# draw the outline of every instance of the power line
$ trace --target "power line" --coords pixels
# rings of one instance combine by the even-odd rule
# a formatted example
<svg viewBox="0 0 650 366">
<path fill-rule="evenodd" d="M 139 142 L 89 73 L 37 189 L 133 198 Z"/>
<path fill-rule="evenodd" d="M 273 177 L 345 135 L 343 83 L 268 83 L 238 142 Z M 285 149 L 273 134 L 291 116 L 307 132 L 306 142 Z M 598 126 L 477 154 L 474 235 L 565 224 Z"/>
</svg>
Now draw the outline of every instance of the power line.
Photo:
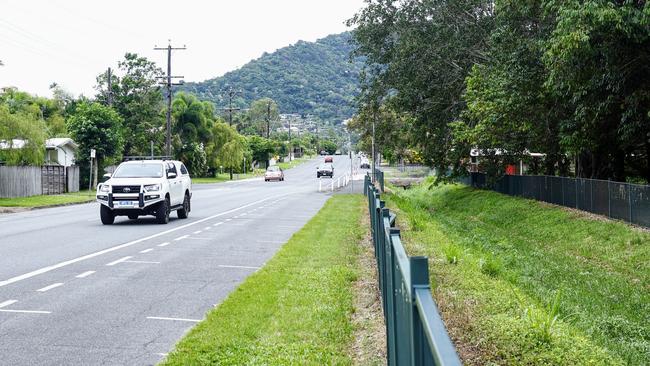
<svg viewBox="0 0 650 366">
<path fill-rule="evenodd" d="M 171 44 L 171 40 L 169 40 L 168 46 L 163 48 L 155 47 L 154 46 L 154 50 L 167 50 L 167 75 L 157 78 L 163 78 L 167 80 L 165 82 L 161 83 L 167 87 L 167 115 L 166 128 L 167 132 L 166 137 L 166 155 L 171 157 L 171 113 L 172 91 L 172 85 L 181 85 L 185 83 L 181 80 L 177 83 L 172 83 L 172 79 L 178 78 L 182 80 L 183 76 L 172 76 L 171 71 L 171 58 L 172 50 L 186 50 L 186 46 L 174 48 Z"/>
</svg>

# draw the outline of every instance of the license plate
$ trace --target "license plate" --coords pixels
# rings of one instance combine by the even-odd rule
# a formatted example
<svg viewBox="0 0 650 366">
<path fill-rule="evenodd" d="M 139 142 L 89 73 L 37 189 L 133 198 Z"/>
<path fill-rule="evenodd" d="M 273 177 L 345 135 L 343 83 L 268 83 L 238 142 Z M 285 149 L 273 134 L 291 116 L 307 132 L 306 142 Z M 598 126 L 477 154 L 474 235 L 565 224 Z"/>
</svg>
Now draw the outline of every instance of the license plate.
<svg viewBox="0 0 650 366">
<path fill-rule="evenodd" d="M 116 201 L 118 202 L 118 206 L 137 206 L 138 204 L 138 202 L 136 201 Z"/>
</svg>

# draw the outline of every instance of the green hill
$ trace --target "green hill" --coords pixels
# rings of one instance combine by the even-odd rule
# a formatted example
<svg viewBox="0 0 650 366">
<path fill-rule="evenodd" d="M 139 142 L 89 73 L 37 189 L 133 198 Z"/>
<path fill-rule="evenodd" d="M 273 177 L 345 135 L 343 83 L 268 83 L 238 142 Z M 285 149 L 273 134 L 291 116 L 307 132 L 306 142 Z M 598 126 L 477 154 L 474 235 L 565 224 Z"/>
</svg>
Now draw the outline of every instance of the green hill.
<svg viewBox="0 0 650 366">
<path fill-rule="evenodd" d="M 212 101 L 219 108 L 227 106 L 227 98 L 226 93 L 230 87 L 241 92 L 235 100 L 236 107 L 247 108 L 251 101 L 265 97 L 270 97 L 278 103 L 281 113 L 311 114 L 331 123 L 338 123 L 352 116 L 354 112 L 354 98 L 357 94 L 359 86 L 358 79 L 362 64 L 361 60 L 350 61 L 349 55 L 353 48 L 349 43 L 351 36 L 349 32 L 329 36 L 313 42 L 300 41 L 293 45 L 279 49 L 271 54 L 265 53 L 259 58 L 248 63 L 239 69 L 228 73 L 220 77 L 200 82 L 188 82 L 180 89 L 195 94 L 201 99 Z"/>
</svg>

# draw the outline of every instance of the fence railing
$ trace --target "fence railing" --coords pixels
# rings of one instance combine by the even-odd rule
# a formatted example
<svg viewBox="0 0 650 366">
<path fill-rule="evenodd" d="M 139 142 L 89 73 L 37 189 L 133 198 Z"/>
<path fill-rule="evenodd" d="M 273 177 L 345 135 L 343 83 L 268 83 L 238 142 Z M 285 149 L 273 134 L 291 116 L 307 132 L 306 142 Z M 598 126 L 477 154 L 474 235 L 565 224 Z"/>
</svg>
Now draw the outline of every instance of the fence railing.
<svg viewBox="0 0 650 366">
<path fill-rule="evenodd" d="M 374 249 L 378 267 L 379 286 L 381 290 L 387 337 L 387 365 L 462 365 L 450 339 L 431 293 L 427 257 L 409 257 L 402 244 L 399 229 L 395 228 L 395 215 L 389 212 L 380 199 L 379 192 L 371 180 L 367 175 L 364 180 L 364 191 L 368 200 Z"/>
<path fill-rule="evenodd" d="M 344 174 L 346 175 L 339 176 L 336 180 L 333 178 L 330 179 L 329 186 L 329 191 L 333 192 L 336 189 L 347 186 L 350 182 L 352 180 L 352 176 L 348 173 Z M 319 178 L 319 181 L 318 192 L 322 192 L 323 190 L 323 178 Z"/>
<path fill-rule="evenodd" d="M 508 175 L 501 178 L 491 187 L 487 186 L 486 175 L 481 173 L 471 173 L 469 183 L 473 186 L 479 188 L 490 188 L 500 193 L 528 198 L 586 211 L 650 228 L 650 186 L 592 179 L 550 176 L 536 176 Z"/>
</svg>

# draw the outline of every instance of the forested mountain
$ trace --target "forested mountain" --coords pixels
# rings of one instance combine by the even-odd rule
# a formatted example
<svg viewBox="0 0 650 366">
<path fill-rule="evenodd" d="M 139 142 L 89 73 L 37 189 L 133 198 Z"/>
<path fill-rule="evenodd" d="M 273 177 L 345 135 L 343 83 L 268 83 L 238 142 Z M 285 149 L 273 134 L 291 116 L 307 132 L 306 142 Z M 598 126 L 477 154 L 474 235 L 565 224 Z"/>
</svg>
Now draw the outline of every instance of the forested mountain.
<svg viewBox="0 0 650 366">
<path fill-rule="evenodd" d="M 350 62 L 349 54 L 353 48 L 349 43 L 351 36 L 348 32 L 329 36 L 314 42 L 299 41 L 294 45 L 282 48 L 270 54 L 266 53 L 259 58 L 248 63 L 239 69 L 228 73 L 220 77 L 200 82 L 187 83 L 180 89 L 195 94 L 201 99 L 212 101 L 219 108 L 226 107 L 228 102 L 227 93 L 230 87 L 241 92 L 233 99 L 236 107 L 247 108 L 253 100 L 269 96 L 278 103 L 281 113 L 313 114 L 326 121 L 338 123 L 352 116 L 355 110 L 354 99 L 358 92 L 358 78 L 362 63 L 361 59 Z"/>
</svg>

